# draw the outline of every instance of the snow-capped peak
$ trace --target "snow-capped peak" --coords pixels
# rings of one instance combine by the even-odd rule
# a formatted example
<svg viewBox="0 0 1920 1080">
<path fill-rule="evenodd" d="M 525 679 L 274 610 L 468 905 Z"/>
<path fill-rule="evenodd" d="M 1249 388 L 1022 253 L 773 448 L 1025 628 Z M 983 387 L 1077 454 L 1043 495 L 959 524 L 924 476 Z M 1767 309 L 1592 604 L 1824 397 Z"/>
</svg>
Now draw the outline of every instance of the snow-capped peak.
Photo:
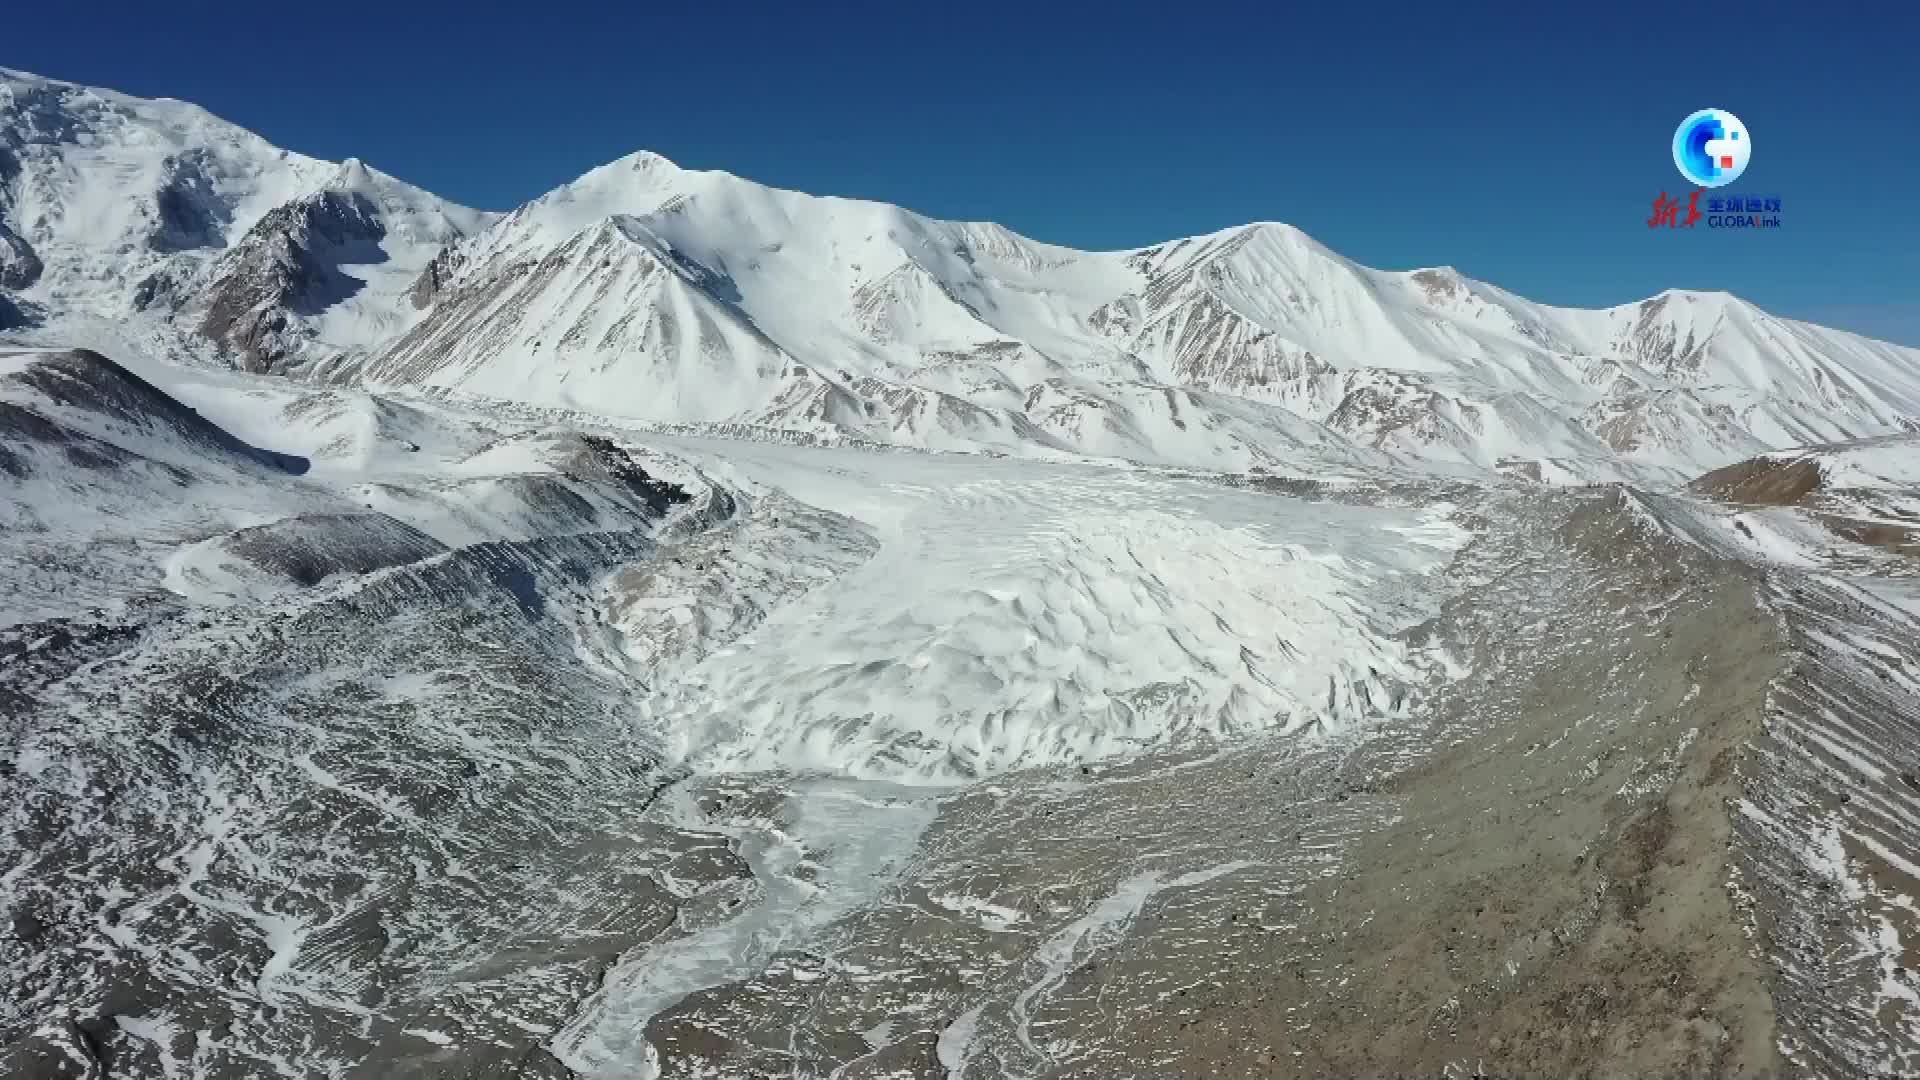
<svg viewBox="0 0 1920 1080">
<path fill-rule="evenodd" d="M 14 175 L 0 199 L 0 213 L 48 265 L 41 298 L 56 304 L 122 312 L 128 297 L 111 283 L 136 283 L 179 256 L 204 259 L 236 243 L 273 208 L 322 189 L 366 193 L 383 207 L 402 209 L 425 236 L 463 235 L 485 226 L 492 218 L 450 203 L 371 169 L 356 159 L 337 165 L 288 152 L 193 105 L 166 99 L 145 99 L 8 70 L 0 81 L 0 155 L 7 163 L 0 176 Z"/>
<path fill-rule="evenodd" d="M 377 207 L 389 232 L 400 233 L 413 243 L 438 247 L 480 232 L 500 218 L 499 214 L 475 210 L 457 205 L 369 166 L 358 158 L 347 158 L 318 190 L 364 196 Z"/>
<path fill-rule="evenodd" d="M 1127 251 L 1087 252 L 1039 242 L 992 223 L 941 220 L 886 203 L 796 193 L 640 150 L 593 169 L 502 216 L 457 207 L 353 158 L 335 165 L 286 153 L 197 109 L 11 74 L 0 107 L 0 171 L 20 178 L 0 188 L 1 311 L 121 313 L 132 299 L 263 367 L 352 354 L 349 368 L 379 379 L 674 421 L 720 421 L 806 427 L 935 446 L 1018 445 L 1241 468 L 1315 445 L 1435 456 L 1482 468 L 1513 458 L 1603 459 L 1555 475 L 1613 476 L 1618 455 L 1673 476 L 1802 439 L 1828 440 L 1893 431 L 1920 413 L 1920 353 L 1772 317 L 1731 295 L 1675 290 L 1616 308 L 1586 310 L 1539 305 L 1445 266 L 1383 272 L 1347 259 L 1293 225 L 1267 220 Z"/>
<path fill-rule="evenodd" d="M 663 155 L 653 151 L 644 149 L 636 151 L 617 159 L 606 167 L 624 169 L 631 172 L 662 173 L 671 174 L 683 171 L 680 166 Z"/>
<path fill-rule="evenodd" d="M 333 176 L 329 178 L 325 186 L 328 190 L 371 192 L 375 185 L 373 174 L 358 157 L 349 157 L 342 162 Z"/>
</svg>

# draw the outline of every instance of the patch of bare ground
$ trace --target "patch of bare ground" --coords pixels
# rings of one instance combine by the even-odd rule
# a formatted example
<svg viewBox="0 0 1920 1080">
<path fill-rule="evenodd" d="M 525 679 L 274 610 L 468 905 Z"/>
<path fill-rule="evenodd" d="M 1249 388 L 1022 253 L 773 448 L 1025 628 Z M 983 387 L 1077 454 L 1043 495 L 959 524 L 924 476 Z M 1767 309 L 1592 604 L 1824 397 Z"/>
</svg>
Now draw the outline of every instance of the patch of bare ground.
<svg viewBox="0 0 1920 1080">
<path fill-rule="evenodd" d="M 1848 541 L 1908 556 L 1920 556 L 1920 529 L 1901 524 L 1822 513 L 1815 516 L 1828 530 Z"/>
<path fill-rule="evenodd" d="M 1309 883 L 1295 905 L 1307 954 L 1268 964 L 1257 941 L 1211 995 L 1207 1021 L 1174 1033 L 1195 1075 L 1752 1076 L 1779 1071 L 1769 972 L 1754 954 L 1729 889 L 1729 802 L 1741 794 L 1734 764 L 1761 729 L 1767 687 L 1785 664 L 1782 636 L 1745 576 L 1636 535 L 1606 507 L 1588 507 L 1561 530 L 1567 583 L 1582 592 L 1532 626 L 1506 621 L 1501 593 L 1520 590 L 1497 582 L 1462 600 L 1455 629 L 1476 654 L 1476 674 L 1440 701 L 1430 752 L 1384 770 L 1370 788 L 1397 812 L 1347 851 L 1341 873 Z M 1247 1051 L 1263 1043 L 1273 1051 L 1264 1061 Z"/>
<path fill-rule="evenodd" d="M 1739 462 L 1707 473 L 1695 479 L 1690 486 L 1696 492 L 1726 501 L 1755 505 L 1788 506 L 1801 504 L 1808 496 L 1820 489 L 1823 476 L 1819 463 L 1812 457 L 1780 459 L 1762 457 Z"/>
</svg>

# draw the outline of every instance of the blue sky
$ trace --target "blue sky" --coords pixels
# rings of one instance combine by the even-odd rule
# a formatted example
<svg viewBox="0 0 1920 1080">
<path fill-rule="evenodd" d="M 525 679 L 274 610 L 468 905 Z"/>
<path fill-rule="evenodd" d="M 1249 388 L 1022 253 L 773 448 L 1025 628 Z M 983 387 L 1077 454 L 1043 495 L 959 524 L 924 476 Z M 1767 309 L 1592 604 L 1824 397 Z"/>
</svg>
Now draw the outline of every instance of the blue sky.
<svg viewBox="0 0 1920 1080">
<path fill-rule="evenodd" d="M 1920 32 L 1920 3 L 1444 4 L 968 3 L 647 5 L 356 3 L 220 5 L 26 4 L 8 13 L 0 63 L 56 77 L 194 101 L 289 148 L 327 158 L 353 156 L 463 203 L 504 209 L 630 150 L 653 149 L 689 167 L 720 168 L 784 187 L 893 201 L 938 217 L 993 219 L 1036 238 L 1081 247 L 1131 247 L 1255 220 L 1290 221 L 1355 260 L 1389 269 L 1448 264 L 1537 300 L 1578 306 L 1625 303 L 1670 287 L 1729 290 L 1779 312 L 1920 345 L 1920 85 L 1910 51 Z M 1691 190 L 1672 165 L 1668 141 L 1682 117 L 1710 104 L 1740 115 L 1753 138 L 1753 164 L 1730 191 L 1783 198 L 1783 229 L 1755 232 L 1647 229 L 1653 198 Z"/>
</svg>

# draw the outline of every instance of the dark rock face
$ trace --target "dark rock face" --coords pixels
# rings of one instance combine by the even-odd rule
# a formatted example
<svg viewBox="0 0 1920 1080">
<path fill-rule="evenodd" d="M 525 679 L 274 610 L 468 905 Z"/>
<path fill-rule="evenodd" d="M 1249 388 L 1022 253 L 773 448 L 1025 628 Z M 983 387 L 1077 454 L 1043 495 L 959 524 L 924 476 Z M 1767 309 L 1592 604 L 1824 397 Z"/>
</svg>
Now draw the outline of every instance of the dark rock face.
<svg viewBox="0 0 1920 1080">
<path fill-rule="evenodd" d="M 21 303 L 0 290 L 0 331 L 20 328 L 33 325 L 37 320 L 36 314 L 32 308 Z"/>
<path fill-rule="evenodd" d="M 379 246 L 387 233 L 374 204 L 362 194 L 325 190 L 274 209 L 257 223 L 234 249 L 221 259 L 201 300 L 205 308 L 198 328 L 203 335 L 238 352 L 236 366 L 255 373 L 274 370 L 299 344 L 289 316 L 317 314 L 357 293 L 365 283 L 341 271 L 341 265 L 383 262 L 386 256 Z"/>
<path fill-rule="evenodd" d="M 685 489 L 676 484 L 655 479 L 628 454 L 610 439 L 600 435 L 582 434 L 580 439 L 586 448 L 584 464 L 591 465 L 586 471 L 594 478 L 604 477 L 629 492 L 640 497 L 653 514 L 662 515 L 673 506 L 690 502 L 691 496 Z"/>
<path fill-rule="evenodd" d="M 310 465 L 305 458 L 273 452 L 246 443 L 108 358 L 90 350 L 80 349 L 46 355 L 0 382 L 25 387 L 50 406 L 94 415 L 154 434 L 170 436 L 252 466 L 293 474 L 305 473 Z"/>
<path fill-rule="evenodd" d="M 416 280 L 410 292 L 410 300 L 416 309 L 423 310 L 433 305 L 448 285 L 464 260 L 451 246 L 437 254 Z"/>
<path fill-rule="evenodd" d="M 197 151 L 187 156 L 172 158 L 166 162 L 166 179 L 155 195 L 156 220 L 148 242 L 155 251 L 165 253 L 216 248 L 223 244 L 230 216 L 216 193 L 203 165 L 204 151 Z"/>
<path fill-rule="evenodd" d="M 8 144 L 20 136 L 5 131 L 6 124 L 0 122 L 0 290 L 23 289 L 31 286 L 43 274 L 43 263 L 24 238 L 11 228 L 6 220 L 12 204 L 14 182 L 23 171 L 19 159 Z M 0 291 L 0 331 L 18 324 L 18 309 Z"/>
<path fill-rule="evenodd" d="M 383 514 L 311 514 L 239 530 L 225 541 L 225 549 L 261 569 L 308 588 L 337 573 L 359 574 L 410 563 L 447 551 L 446 546 L 400 521 Z"/>
<path fill-rule="evenodd" d="M 0 289 L 22 289 L 30 287 L 38 280 L 44 269 L 43 263 L 25 240 L 7 226 L 4 222 L 0 222 Z"/>
<path fill-rule="evenodd" d="M 174 267 L 163 267 L 138 282 L 131 298 L 131 304 L 136 311 L 145 311 L 157 308 L 169 310 L 177 309 L 183 302 L 184 290 L 182 276 Z"/>
<path fill-rule="evenodd" d="M 72 142 L 82 130 L 82 120 L 65 104 L 66 89 L 53 84 L 29 84 L 15 86 L 10 107 L 0 113 L 6 122 L 0 125 L 0 147 L 9 144 L 16 150 L 24 145 Z M 5 177 L 6 162 L 0 162 L 0 177 Z M 13 166 L 17 174 L 18 165 L 16 160 Z"/>
<path fill-rule="evenodd" d="M 57 1022 L 44 1025 L 30 1035 L 0 1050 L 0 1075 L 21 1080 L 93 1080 L 106 1075 L 95 1053 L 92 1041 L 85 1033 L 68 1023 Z"/>
<path fill-rule="evenodd" d="M 52 422 L 29 409 L 7 402 L 0 402 L 0 447 L 0 474 L 19 480 L 33 475 L 35 452 L 54 452 L 67 467 L 95 472 L 111 471 L 127 467 L 136 461 L 136 457 L 122 448 Z M 183 484 L 187 475 L 178 469 L 167 474 Z"/>
</svg>

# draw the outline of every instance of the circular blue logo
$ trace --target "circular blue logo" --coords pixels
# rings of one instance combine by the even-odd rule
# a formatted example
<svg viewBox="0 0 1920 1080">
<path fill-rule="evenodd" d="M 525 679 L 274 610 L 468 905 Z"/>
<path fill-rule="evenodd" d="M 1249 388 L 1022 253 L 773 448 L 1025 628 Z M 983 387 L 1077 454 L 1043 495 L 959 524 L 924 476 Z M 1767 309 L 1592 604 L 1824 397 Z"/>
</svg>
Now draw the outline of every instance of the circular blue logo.
<svg viewBox="0 0 1920 1080">
<path fill-rule="evenodd" d="M 1709 108 L 1692 113 L 1678 126 L 1673 141 L 1673 157 L 1676 165 L 1687 180 L 1702 187 L 1713 188 L 1731 183 L 1743 173 L 1750 160 L 1751 140 L 1745 127 L 1738 118 L 1725 110 Z"/>
</svg>

